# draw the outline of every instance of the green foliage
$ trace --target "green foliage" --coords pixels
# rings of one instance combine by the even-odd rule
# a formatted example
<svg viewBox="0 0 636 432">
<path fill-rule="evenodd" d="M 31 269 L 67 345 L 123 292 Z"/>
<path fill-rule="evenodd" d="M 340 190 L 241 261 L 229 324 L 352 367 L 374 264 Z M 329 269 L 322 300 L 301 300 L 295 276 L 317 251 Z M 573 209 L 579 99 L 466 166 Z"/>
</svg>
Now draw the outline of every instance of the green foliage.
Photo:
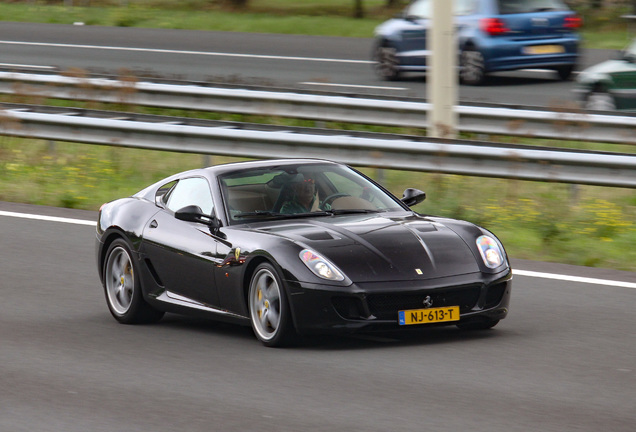
<svg viewBox="0 0 636 432">
<path fill-rule="evenodd" d="M 512 257 L 631 270 L 636 259 L 636 251 L 633 247 L 636 241 L 636 191 L 595 187 L 580 187 L 575 191 L 567 185 L 363 168 L 364 172 L 382 183 L 398 197 L 409 186 L 427 191 L 428 199 L 414 208 L 418 212 L 468 220 L 491 230 L 500 237 Z M 237 159 L 81 144 L 59 143 L 0 137 L 0 200 L 95 210 L 104 202 L 135 193 L 151 183 L 176 172 L 211 164 L 229 162 Z"/>
</svg>

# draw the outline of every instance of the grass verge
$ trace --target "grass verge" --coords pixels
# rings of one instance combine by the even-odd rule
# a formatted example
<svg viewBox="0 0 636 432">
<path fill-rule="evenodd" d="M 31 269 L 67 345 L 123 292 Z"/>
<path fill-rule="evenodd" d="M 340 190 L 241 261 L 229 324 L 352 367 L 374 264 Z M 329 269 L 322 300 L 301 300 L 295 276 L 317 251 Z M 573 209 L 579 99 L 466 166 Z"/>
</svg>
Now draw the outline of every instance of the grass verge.
<svg viewBox="0 0 636 432">
<path fill-rule="evenodd" d="M 402 6 L 388 8 L 385 0 L 363 0 L 365 18 L 354 18 L 354 2 L 350 0 L 304 0 L 300 2 L 293 0 L 252 0 L 245 9 L 238 10 L 229 8 L 227 2 L 203 0 L 178 1 L 174 0 L 94 0 L 90 1 L 74 0 L 51 2 L 29 0 L 0 3 L 0 20 L 8 21 L 65 24 L 82 23 L 86 25 L 180 29 L 314 35 L 322 36 L 372 37 L 375 27 L 401 10 Z M 585 48 L 623 49 L 634 34 L 636 22 L 630 28 L 628 20 L 620 17 L 631 12 L 627 6 L 598 9 L 580 8 L 579 13 L 584 17 L 584 25 L 581 30 Z"/>
<path fill-rule="evenodd" d="M 414 209 L 419 212 L 469 220 L 490 229 L 500 236 L 512 257 L 627 270 L 632 270 L 636 252 L 632 246 L 636 241 L 636 194 L 631 190 L 495 179 L 374 169 L 364 168 L 365 172 L 385 185 L 398 197 L 406 187 L 416 187 L 426 191 L 429 198 Z M 134 193 L 151 183 L 176 172 L 201 166 L 232 161 L 236 159 L 123 148 L 0 137 L 0 200 L 95 210 L 104 202 Z"/>
</svg>

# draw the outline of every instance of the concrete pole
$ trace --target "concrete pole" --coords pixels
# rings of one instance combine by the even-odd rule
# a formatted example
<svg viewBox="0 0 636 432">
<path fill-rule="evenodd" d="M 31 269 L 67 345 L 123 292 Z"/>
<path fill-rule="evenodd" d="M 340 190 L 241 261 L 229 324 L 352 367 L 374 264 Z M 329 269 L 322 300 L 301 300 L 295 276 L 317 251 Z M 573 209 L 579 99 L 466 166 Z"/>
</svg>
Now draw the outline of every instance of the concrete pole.
<svg viewBox="0 0 636 432">
<path fill-rule="evenodd" d="M 427 136 L 439 138 L 457 138 L 457 117 L 453 109 L 457 103 L 457 83 L 458 79 L 457 62 L 458 47 L 454 31 L 453 14 L 453 0 L 433 0 L 433 16 L 427 38 L 428 48 L 431 53 L 427 60 L 429 67 L 427 77 L 427 92 L 433 111 L 429 113 L 430 123 Z"/>
</svg>

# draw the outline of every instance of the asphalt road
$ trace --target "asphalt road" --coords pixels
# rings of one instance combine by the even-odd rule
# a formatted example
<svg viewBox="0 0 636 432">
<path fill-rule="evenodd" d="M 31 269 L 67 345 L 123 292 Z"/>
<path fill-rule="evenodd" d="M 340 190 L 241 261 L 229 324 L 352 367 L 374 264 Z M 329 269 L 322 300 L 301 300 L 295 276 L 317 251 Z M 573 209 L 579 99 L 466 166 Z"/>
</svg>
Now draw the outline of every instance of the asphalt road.
<svg viewBox="0 0 636 432">
<path fill-rule="evenodd" d="M 0 68 L 28 67 L 38 70 L 60 70 L 78 69 L 101 73 L 116 74 L 124 68 L 139 76 L 154 76 L 169 79 L 205 81 L 341 92 L 356 94 L 374 94 L 426 98 L 426 80 L 423 74 L 409 74 L 400 82 L 383 82 L 374 75 L 370 61 L 372 38 L 352 38 L 149 29 L 0 22 Z M 459 86 L 459 100 L 465 102 L 503 103 L 507 104 L 563 107 L 574 103 L 573 82 L 556 80 L 554 71 L 517 71 L 495 74 L 488 85 L 481 87 Z M 582 54 L 581 67 L 586 67 L 616 55 L 610 50 L 585 50 Z"/>
<path fill-rule="evenodd" d="M 492 331 L 463 333 L 452 327 L 369 337 L 315 337 L 292 349 L 269 349 L 260 345 L 247 328 L 168 315 L 155 326 L 120 326 L 109 316 L 95 267 L 93 226 L 13 217 L 1 212 L 18 212 L 95 220 L 95 213 L 0 203 L 0 432 L 191 431 L 438 431 L 591 431 L 632 432 L 636 423 L 636 355 L 634 311 L 636 304 L 636 274 L 514 260 L 514 268 L 630 282 L 629 287 L 515 275 L 510 316 Z"/>
</svg>

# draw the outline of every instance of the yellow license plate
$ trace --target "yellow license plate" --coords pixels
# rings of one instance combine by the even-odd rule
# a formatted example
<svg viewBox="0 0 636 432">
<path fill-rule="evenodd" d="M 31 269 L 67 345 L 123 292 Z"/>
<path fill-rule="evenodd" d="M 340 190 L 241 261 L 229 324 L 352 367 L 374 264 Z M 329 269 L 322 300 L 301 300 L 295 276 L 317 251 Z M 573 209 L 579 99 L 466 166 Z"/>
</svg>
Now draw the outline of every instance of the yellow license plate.
<svg viewBox="0 0 636 432">
<path fill-rule="evenodd" d="M 405 325 L 422 324 L 444 322 L 453 321 L 457 321 L 460 319 L 459 306 L 452 306 L 448 307 L 432 308 L 426 309 L 404 310 L 398 312 L 398 320 L 400 325 Z"/>
<path fill-rule="evenodd" d="M 537 46 L 529 46 L 524 48 L 523 51 L 526 54 L 532 55 L 549 54 L 563 53 L 565 51 L 563 46 L 557 45 L 539 45 Z"/>
</svg>

